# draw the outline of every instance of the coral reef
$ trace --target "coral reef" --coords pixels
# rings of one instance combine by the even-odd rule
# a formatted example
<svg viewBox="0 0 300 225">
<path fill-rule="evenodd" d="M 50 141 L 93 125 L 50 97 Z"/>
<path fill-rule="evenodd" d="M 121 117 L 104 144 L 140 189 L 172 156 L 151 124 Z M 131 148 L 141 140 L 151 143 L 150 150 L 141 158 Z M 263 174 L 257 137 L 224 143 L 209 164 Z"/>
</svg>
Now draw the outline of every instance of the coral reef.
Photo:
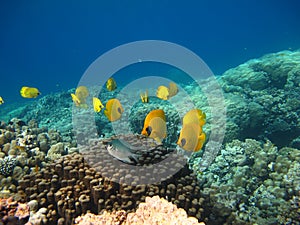
<svg viewBox="0 0 300 225">
<path fill-rule="evenodd" d="M 267 138 L 280 147 L 287 146 L 299 148 L 299 126 L 300 102 L 298 97 L 300 93 L 299 79 L 300 67 L 300 50 L 296 51 L 283 51 L 266 55 L 260 58 L 251 60 L 227 71 L 217 79 L 224 93 L 227 112 L 226 134 L 225 138 L 226 142 L 236 139 L 254 138 L 259 139 Z M 202 91 L 196 82 L 184 87 L 189 99 L 181 91 L 169 101 L 165 101 L 162 105 L 160 100 L 152 97 L 148 104 L 143 104 L 135 94 L 131 95 L 122 93 L 120 97 L 124 106 L 134 104 L 131 108 L 125 110 L 123 116 L 129 119 L 132 133 L 140 133 L 144 119 L 148 112 L 159 107 L 165 111 L 167 118 L 168 138 L 165 142 L 169 144 L 176 142 L 178 137 L 177 133 L 180 129 L 180 118 L 178 113 L 182 116 L 190 107 L 193 102 L 195 108 L 201 108 L 207 115 L 207 125 L 204 131 L 209 134 L 212 116 L 210 107 L 207 101 L 207 97 L 203 94 L 203 90 L 210 90 L 210 97 L 214 100 L 214 90 L 209 79 L 201 81 Z M 0 115 L 7 121 L 15 117 L 28 121 L 35 118 L 41 126 L 46 126 L 50 129 L 59 129 L 65 141 L 75 144 L 72 132 L 72 116 L 71 109 L 73 105 L 70 94 L 75 92 L 75 88 L 66 92 L 45 96 L 29 105 L 21 106 L 19 110 L 3 111 L 5 115 Z M 97 116 L 96 123 L 99 133 L 108 137 L 113 136 L 111 125 L 102 114 Z M 101 92 L 100 99 L 109 99 L 113 97 L 112 92 Z M 91 96 L 96 92 L 91 87 Z M 85 109 L 79 109 L 80 113 L 85 113 Z M 119 94 L 116 89 L 114 96 Z"/>
<path fill-rule="evenodd" d="M 203 128 L 209 139 L 214 120 L 211 108 L 203 91 L 209 90 L 212 99 L 217 101 L 218 96 L 209 79 L 201 80 L 201 88 L 195 82 L 183 87 L 189 98 L 181 91 L 168 101 L 163 101 L 149 95 L 149 103 L 143 104 L 136 94 L 141 90 L 130 93 L 123 93 L 119 96 L 125 109 L 120 122 L 124 121 L 129 125 L 125 127 L 122 123 L 110 124 L 102 113 L 95 116 L 95 124 L 85 120 L 89 110 L 74 108 L 73 112 L 78 113 L 81 127 L 72 134 L 72 101 L 70 95 L 74 90 L 49 95 L 16 109 L 9 108 L 9 113 L 5 108 L 8 104 L 3 105 L 1 113 L 6 122 L 0 122 L 0 197 L 7 198 L 13 194 L 16 200 L 30 201 L 34 205 L 29 223 L 34 224 L 71 224 L 75 217 L 87 212 L 98 213 L 105 211 L 110 215 L 116 210 L 124 210 L 128 213 L 133 212 L 147 196 L 159 195 L 186 210 L 188 215 L 203 220 L 208 224 L 299 224 L 300 177 L 299 152 L 300 145 L 299 126 L 300 104 L 300 51 L 282 51 L 249 61 L 235 68 L 229 70 L 217 78 L 224 93 L 227 115 L 225 141 L 226 145 L 209 168 L 205 172 L 200 165 L 203 161 L 202 151 L 192 156 L 190 165 L 198 175 L 200 186 L 187 166 L 181 167 L 183 158 L 173 153 L 181 126 L 181 118 L 191 108 L 199 108 L 207 114 L 207 125 Z M 99 137 L 109 139 L 118 132 L 125 133 L 140 133 L 143 126 L 143 121 L 148 112 L 156 108 L 164 109 L 167 119 L 167 137 L 163 142 L 163 146 L 153 146 L 142 144 L 148 147 L 141 150 L 136 168 L 142 167 L 142 170 L 130 169 L 107 153 L 105 139 L 90 140 Z M 107 100 L 119 94 L 117 89 L 114 93 L 105 91 L 98 96 L 102 100 Z M 132 146 L 139 146 L 139 141 L 145 141 L 134 136 Z M 162 166 L 158 163 L 167 158 L 171 159 L 168 165 Z M 264 144 L 250 139 L 243 142 L 234 139 L 245 140 L 247 137 L 266 142 Z M 154 182 L 157 177 L 166 178 L 162 183 Z M 224 107 L 220 104 L 215 111 L 224 112 Z M 212 145 L 211 160 L 216 156 Z M 153 169 L 152 173 L 145 172 L 144 168 Z M 74 152 L 83 153 L 65 156 Z M 94 90 L 89 90 L 92 97 Z M 87 104 L 92 99 L 86 98 Z M 123 136 L 127 141 L 131 138 Z M 170 170 L 174 175 L 169 176 Z"/>
<path fill-rule="evenodd" d="M 266 55 L 258 59 L 254 59 L 247 62 L 225 72 L 220 78 L 220 82 L 224 91 L 227 104 L 227 117 L 230 121 L 231 125 L 226 129 L 231 133 L 231 128 L 235 127 L 235 134 L 231 134 L 232 138 L 267 138 L 280 147 L 288 145 L 292 147 L 299 148 L 299 142 L 293 141 L 298 138 L 300 133 L 299 126 L 300 102 L 299 98 L 300 92 L 300 51 L 284 51 Z"/>
<path fill-rule="evenodd" d="M 186 160 L 181 156 L 170 156 L 170 163 L 156 169 L 152 166 L 152 170 L 157 174 L 163 174 L 168 170 L 173 170 L 173 175 L 167 175 L 166 180 L 155 184 L 143 184 L 142 181 L 151 181 L 154 175 L 150 173 L 140 174 L 136 174 L 135 170 L 127 168 L 126 164 L 120 162 L 107 153 L 106 147 L 100 140 L 89 143 L 89 150 L 85 149 L 80 150 L 84 155 L 79 154 L 67 155 L 48 165 L 37 172 L 26 175 L 19 181 L 18 194 L 24 197 L 24 201 L 36 200 L 39 204 L 39 208 L 43 207 L 47 209 L 46 216 L 46 224 L 55 224 L 58 222 L 62 224 L 72 224 L 75 217 L 88 212 L 95 213 L 99 213 L 103 211 L 113 211 L 124 210 L 128 213 L 134 211 L 140 202 L 144 201 L 146 196 L 150 196 L 158 195 L 165 198 L 187 211 L 188 215 L 201 219 L 201 203 L 203 200 L 200 196 L 200 190 L 198 186 L 196 177 L 188 168 L 187 164 L 182 165 L 182 160 Z M 116 174 L 112 177 L 108 176 L 110 174 Z"/>
<path fill-rule="evenodd" d="M 14 118 L 7 123 L 1 122 L 0 127 L 0 196 L 7 197 L 17 192 L 17 188 L 18 182 L 24 175 L 29 173 L 33 170 L 38 170 L 45 165 L 47 161 L 51 160 L 56 157 L 60 157 L 68 152 L 66 149 L 71 144 L 61 142 L 61 135 L 56 130 L 47 130 L 47 128 L 39 128 L 37 122 L 34 120 L 29 121 L 28 124 L 19 119 Z"/>
<path fill-rule="evenodd" d="M 269 141 L 262 144 L 259 142 L 248 138 L 245 142 L 235 140 L 227 145 L 223 148 L 213 164 L 205 171 L 198 174 L 201 189 L 201 193 L 204 200 L 202 205 L 204 209 L 204 215 L 208 217 L 209 224 L 288 224 L 298 224 L 300 216 L 299 200 L 300 194 L 300 150 L 286 147 L 279 149 Z M 193 163 L 194 167 L 198 164 L 201 158 L 196 158 Z"/>
<path fill-rule="evenodd" d="M 0 199 L 0 222 L 1 224 L 5 224 L 24 225 L 27 221 L 29 217 L 29 206 L 25 203 L 21 203 L 16 201 L 15 202 L 11 196 L 10 198 L 4 199 Z"/>
<path fill-rule="evenodd" d="M 154 196 L 152 197 L 146 197 L 144 202 L 140 203 L 136 211 L 128 214 L 123 210 L 110 213 L 106 211 L 99 215 L 88 213 L 75 219 L 75 224 L 83 225 L 86 224 L 102 225 L 106 224 L 109 225 L 113 224 L 118 225 L 138 225 L 143 224 L 154 225 L 158 224 L 163 225 L 173 224 L 182 225 L 205 225 L 202 221 L 200 224 L 195 217 L 188 217 L 186 213 L 183 209 L 177 208 L 177 206 L 158 196 Z"/>
<path fill-rule="evenodd" d="M 74 224 L 83 225 L 87 224 L 98 225 L 123 225 L 127 215 L 125 211 L 124 210 L 120 210 L 120 211 L 109 212 L 105 211 L 99 215 L 96 215 L 91 213 L 87 213 L 84 215 L 76 218 Z"/>
</svg>

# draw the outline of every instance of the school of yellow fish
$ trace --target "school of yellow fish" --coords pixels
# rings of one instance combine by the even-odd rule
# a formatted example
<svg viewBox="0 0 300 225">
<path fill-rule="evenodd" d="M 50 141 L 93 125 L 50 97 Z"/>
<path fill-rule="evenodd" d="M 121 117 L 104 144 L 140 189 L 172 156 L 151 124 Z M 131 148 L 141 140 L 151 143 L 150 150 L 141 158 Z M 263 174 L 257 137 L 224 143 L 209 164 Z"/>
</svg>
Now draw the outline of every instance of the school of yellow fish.
<svg viewBox="0 0 300 225">
<path fill-rule="evenodd" d="M 192 109 L 185 114 L 182 121 L 182 128 L 177 143 L 178 146 L 187 151 L 199 151 L 203 146 L 206 139 L 206 135 L 203 131 L 203 126 L 206 122 L 206 114 L 199 109 Z M 167 137 L 167 129 L 165 112 L 161 109 L 156 109 L 151 111 L 146 115 L 143 128 L 141 134 L 154 139 L 159 143 L 162 143 L 162 140 Z M 93 104 L 93 108 L 96 113 L 100 113 L 104 108 L 104 114 L 111 123 L 120 119 L 124 110 L 120 101 L 115 98 L 108 100 L 104 106 L 99 98 L 93 96 L 92 100 Z M 82 86 L 78 86 L 75 91 L 75 93 L 71 93 L 71 97 L 76 107 L 86 109 L 88 108 L 87 99 L 89 95 L 88 87 Z M 178 88 L 175 82 L 170 82 L 168 87 L 162 85 L 157 88 L 156 93 L 157 98 L 164 100 L 168 100 L 178 93 Z M 35 98 L 41 94 L 38 88 L 23 86 L 20 91 L 20 95 L 24 98 Z M 106 83 L 106 87 L 108 91 L 114 91 L 117 87 L 116 81 L 111 76 Z M 148 89 L 144 93 L 140 93 L 140 96 L 142 103 L 149 103 Z M 0 105 L 4 103 L 3 99 L 0 95 Z"/>
</svg>

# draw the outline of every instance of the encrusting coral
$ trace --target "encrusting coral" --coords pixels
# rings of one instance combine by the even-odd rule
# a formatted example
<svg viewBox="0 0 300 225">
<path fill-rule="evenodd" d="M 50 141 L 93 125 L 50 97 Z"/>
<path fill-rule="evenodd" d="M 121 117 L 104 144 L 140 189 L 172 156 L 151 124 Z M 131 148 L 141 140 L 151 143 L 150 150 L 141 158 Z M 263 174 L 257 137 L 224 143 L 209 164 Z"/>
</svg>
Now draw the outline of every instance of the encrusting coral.
<svg viewBox="0 0 300 225">
<path fill-rule="evenodd" d="M 206 225 L 202 222 L 199 223 L 197 218 L 193 217 L 188 217 L 186 211 L 180 208 L 177 208 L 177 206 L 158 196 L 154 196 L 152 197 L 146 197 L 144 202 L 140 203 L 136 211 L 128 214 L 123 210 L 110 213 L 106 211 L 99 215 L 88 213 L 75 219 L 75 224 L 82 225 L 88 224 L 99 225 L 139 225 L 143 224 L 152 225 L 167 225 L 171 224 L 182 225 Z"/>
</svg>

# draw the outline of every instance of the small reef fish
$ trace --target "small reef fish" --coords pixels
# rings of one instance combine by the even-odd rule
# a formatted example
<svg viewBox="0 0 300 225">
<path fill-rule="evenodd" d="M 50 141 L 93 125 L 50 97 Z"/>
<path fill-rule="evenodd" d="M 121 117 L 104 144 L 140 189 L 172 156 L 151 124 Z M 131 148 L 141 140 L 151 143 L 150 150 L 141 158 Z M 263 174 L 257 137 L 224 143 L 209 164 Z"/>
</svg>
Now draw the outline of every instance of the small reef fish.
<svg viewBox="0 0 300 225">
<path fill-rule="evenodd" d="M 79 107 L 80 103 L 81 103 L 79 99 L 75 94 L 71 93 L 71 95 L 72 99 L 75 104 L 75 105 Z"/>
<path fill-rule="evenodd" d="M 75 93 L 76 94 L 71 93 L 71 96 L 73 101 L 77 107 L 84 108 L 88 108 L 87 104 L 86 103 L 86 99 L 89 95 L 89 91 L 88 91 L 87 87 L 83 86 L 80 86 L 76 88 Z"/>
<path fill-rule="evenodd" d="M 180 132 L 180 135 L 178 140 L 177 143 L 180 147 L 187 151 L 192 151 L 196 152 L 200 150 L 202 148 L 205 141 L 206 136 L 204 132 L 202 132 L 202 128 L 197 124 L 192 123 L 188 124 L 184 124 Z"/>
<path fill-rule="evenodd" d="M 21 96 L 25 98 L 35 98 L 41 94 L 38 89 L 33 87 L 29 87 L 23 86 L 20 91 Z"/>
<path fill-rule="evenodd" d="M 159 86 L 156 92 L 156 96 L 159 98 L 163 100 L 168 100 L 169 98 L 169 89 L 167 87 L 163 86 Z"/>
<path fill-rule="evenodd" d="M 170 81 L 169 88 L 169 98 L 170 98 L 174 96 L 178 93 L 178 88 L 176 84 L 177 83 L 171 82 Z"/>
<path fill-rule="evenodd" d="M 86 102 L 86 98 L 89 96 L 89 92 L 86 86 L 80 86 L 76 88 L 75 93 L 75 94 L 80 101 L 82 105 L 83 104 Z"/>
<path fill-rule="evenodd" d="M 107 144 L 106 148 L 109 154 L 115 158 L 119 160 L 128 164 L 137 164 L 138 162 L 138 155 L 134 153 L 134 150 L 125 143 L 124 142 L 117 139 L 113 139 L 110 143 Z"/>
<path fill-rule="evenodd" d="M 177 83 L 171 82 L 170 81 L 169 88 L 165 86 L 159 86 L 156 92 L 156 96 L 161 99 L 163 100 L 167 100 L 174 96 L 178 93 L 178 88 L 176 84 Z"/>
<path fill-rule="evenodd" d="M 198 151 L 202 148 L 206 138 L 206 134 L 203 131 L 202 127 L 206 122 L 206 114 L 199 109 L 193 109 L 189 111 L 188 111 L 183 118 L 183 120 L 182 124 L 183 124 L 177 143 L 180 147 L 187 151 Z"/>
<path fill-rule="evenodd" d="M 116 81 L 115 81 L 112 77 L 108 79 L 106 83 L 106 87 L 108 91 L 112 91 L 116 89 L 117 87 Z"/>
<path fill-rule="evenodd" d="M 106 104 L 106 105 L 104 113 L 108 120 L 112 122 L 117 120 L 121 118 L 122 114 L 124 111 L 124 110 L 119 100 L 117 99 L 110 99 Z"/>
<path fill-rule="evenodd" d="M 144 124 L 143 130 L 142 130 L 141 134 L 147 136 L 151 137 L 159 143 L 161 143 L 162 139 L 166 138 L 167 134 L 166 121 L 166 119 L 164 111 L 160 109 L 157 109 L 150 112 L 149 112 L 145 119 Z"/>
<path fill-rule="evenodd" d="M 142 102 L 144 103 L 148 103 L 149 102 L 148 91 L 147 89 L 145 93 L 140 93 L 140 97 Z"/>
<path fill-rule="evenodd" d="M 3 98 L 0 96 L 0 104 L 1 106 L 4 102 Z"/>
<path fill-rule="evenodd" d="M 104 106 L 100 100 L 101 99 L 96 98 L 98 97 L 93 97 L 93 105 L 94 111 L 98 113 L 99 112 L 104 108 Z"/>
</svg>

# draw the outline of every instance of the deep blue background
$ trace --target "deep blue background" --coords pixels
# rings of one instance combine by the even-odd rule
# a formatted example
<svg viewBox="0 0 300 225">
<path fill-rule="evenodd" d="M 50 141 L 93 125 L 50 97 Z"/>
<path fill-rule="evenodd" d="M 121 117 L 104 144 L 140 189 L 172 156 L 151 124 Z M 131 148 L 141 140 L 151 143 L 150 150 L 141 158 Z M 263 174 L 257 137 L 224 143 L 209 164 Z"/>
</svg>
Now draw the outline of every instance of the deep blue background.
<svg viewBox="0 0 300 225">
<path fill-rule="evenodd" d="M 0 95 L 7 101 L 20 101 L 19 90 L 22 85 L 37 86 L 43 94 L 76 87 L 80 78 L 89 65 L 99 56 L 109 50 L 119 45 L 138 40 L 155 39 L 173 42 L 185 46 L 197 54 L 205 61 L 215 74 L 222 74 L 225 70 L 238 65 L 249 59 L 262 56 L 267 53 L 288 49 L 294 50 L 300 48 L 300 0 L 273 0 L 251 1 L 247 0 L 207 1 L 177 1 L 173 0 L 147 1 L 140 0 L 126 1 L 55 1 L 26 0 L 22 1 L 0 1 L 0 63 L 1 85 Z"/>
</svg>

